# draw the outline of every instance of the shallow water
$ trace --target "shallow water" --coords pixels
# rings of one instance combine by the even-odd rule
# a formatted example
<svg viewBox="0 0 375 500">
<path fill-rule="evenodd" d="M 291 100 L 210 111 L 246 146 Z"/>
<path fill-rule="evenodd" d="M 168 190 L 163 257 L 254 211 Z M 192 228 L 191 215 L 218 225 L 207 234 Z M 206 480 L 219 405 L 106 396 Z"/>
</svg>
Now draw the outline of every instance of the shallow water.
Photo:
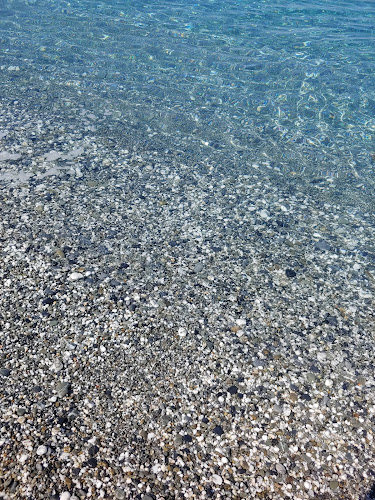
<svg viewBox="0 0 375 500">
<path fill-rule="evenodd" d="M 268 161 L 287 176 L 301 176 L 307 179 L 333 179 L 338 187 L 331 197 L 341 203 L 371 203 L 374 178 L 375 90 L 373 74 L 375 70 L 374 2 L 341 2 L 317 1 L 308 3 L 241 1 L 174 2 L 102 1 L 64 1 L 28 2 L 20 1 L 3 1 L 0 14 L 2 83 L 7 90 L 6 97 L 19 97 L 20 90 L 25 105 L 47 108 L 66 105 L 67 100 L 95 114 L 94 122 L 106 116 L 114 121 L 113 133 L 126 143 L 129 128 L 134 142 L 148 148 L 178 149 L 181 155 L 199 161 L 206 159 L 238 172 L 244 171 L 248 162 Z"/>
</svg>

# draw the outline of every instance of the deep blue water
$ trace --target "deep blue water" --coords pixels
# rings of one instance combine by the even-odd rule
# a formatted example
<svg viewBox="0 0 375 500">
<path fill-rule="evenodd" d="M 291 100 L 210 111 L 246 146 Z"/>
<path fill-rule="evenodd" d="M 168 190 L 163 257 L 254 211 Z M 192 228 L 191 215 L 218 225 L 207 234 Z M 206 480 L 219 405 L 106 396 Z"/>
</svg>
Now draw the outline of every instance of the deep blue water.
<svg viewBox="0 0 375 500">
<path fill-rule="evenodd" d="M 246 0 L 171 1 L 105 0 L 100 2 L 91 0 L 28 0 L 3 0 L 0 6 L 1 68 L 2 98 L 18 100 L 33 109 L 63 106 L 67 100 L 81 104 L 98 117 L 110 116 L 119 136 L 125 140 L 130 129 L 132 141 L 143 147 L 178 151 L 182 158 L 197 160 L 205 159 L 229 169 L 242 170 L 248 162 L 269 161 L 271 166 L 291 177 L 296 176 L 318 181 L 331 178 L 338 182 L 339 203 L 352 198 L 371 203 L 374 185 L 375 151 L 375 3 L 371 1 L 344 1 L 320 0 L 293 2 Z"/>
</svg>

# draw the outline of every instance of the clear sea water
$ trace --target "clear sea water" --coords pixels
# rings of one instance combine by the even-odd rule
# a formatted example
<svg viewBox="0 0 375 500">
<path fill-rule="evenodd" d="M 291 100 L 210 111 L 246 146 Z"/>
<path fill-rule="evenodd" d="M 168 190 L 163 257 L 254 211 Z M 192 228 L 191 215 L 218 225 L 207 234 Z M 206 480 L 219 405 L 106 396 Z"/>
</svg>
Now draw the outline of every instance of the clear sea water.
<svg viewBox="0 0 375 500">
<path fill-rule="evenodd" d="M 248 162 L 267 160 L 287 177 L 302 179 L 326 187 L 325 180 L 333 178 L 337 188 L 326 195 L 338 203 L 363 207 L 366 212 L 373 209 L 375 150 L 375 4 L 371 1 L 349 0 L 276 1 L 266 0 L 147 1 L 131 0 L 2 0 L 0 4 L 1 80 L 5 100 L 14 99 L 36 111 L 78 102 L 98 117 L 105 116 L 112 120 L 111 128 L 124 143 L 131 142 L 143 148 L 177 152 L 185 160 L 199 161 L 204 160 L 236 172 L 243 170 Z"/>
</svg>

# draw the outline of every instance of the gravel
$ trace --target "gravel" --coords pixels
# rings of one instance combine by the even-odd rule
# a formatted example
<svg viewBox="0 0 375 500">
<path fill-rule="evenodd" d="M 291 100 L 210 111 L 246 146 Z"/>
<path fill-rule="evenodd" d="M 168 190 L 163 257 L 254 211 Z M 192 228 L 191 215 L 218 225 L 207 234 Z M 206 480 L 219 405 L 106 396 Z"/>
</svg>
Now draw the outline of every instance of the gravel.
<svg viewBox="0 0 375 500">
<path fill-rule="evenodd" d="M 11 107 L 0 116 L 9 133 L 1 162 L 18 161 L 17 170 L 1 179 L 1 258 L 0 262 L 1 382 L 0 488 L 3 499 L 141 498 L 145 499 L 187 498 L 362 499 L 372 486 L 375 463 L 374 430 L 375 406 L 374 351 L 375 223 L 373 214 L 352 206 L 337 206 L 323 189 L 316 192 L 300 178 L 290 181 L 268 161 L 246 164 L 240 174 L 225 166 L 214 169 L 203 160 L 199 168 L 183 162 L 172 152 L 134 149 L 114 140 L 111 146 L 93 131 L 81 136 L 78 126 L 62 131 L 57 129 L 58 119 L 28 114 Z"/>
</svg>

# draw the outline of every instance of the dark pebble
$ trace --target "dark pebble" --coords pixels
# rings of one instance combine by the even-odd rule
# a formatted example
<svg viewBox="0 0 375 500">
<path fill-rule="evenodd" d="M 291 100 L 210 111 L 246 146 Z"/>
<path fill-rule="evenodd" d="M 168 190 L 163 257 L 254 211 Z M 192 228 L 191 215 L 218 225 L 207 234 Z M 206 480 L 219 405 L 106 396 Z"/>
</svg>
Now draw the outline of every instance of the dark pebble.
<svg viewBox="0 0 375 500">
<path fill-rule="evenodd" d="M 46 298 L 42 301 L 43 305 L 49 305 L 53 304 L 55 300 L 51 297 L 48 297 Z"/>
<path fill-rule="evenodd" d="M 93 458 L 90 458 L 87 462 L 88 465 L 93 468 L 97 467 L 97 459 L 96 459 L 92 457 Z"/>
<path fill-rule="evenodd" d="M 311 398 L 309 394 L 305 393 L 306 394 L 302 394 L 301 397 L 302 400 L 309 401 L 311 400 Z"/>
<path fill-rule="evenodd" d="M 320 371 L 318 367 L 314 365 L 313 364 L 310 368 L 310 371 L 314 373 L 320 373 Z"/>
<path fill-rule="evenodd" d="M 31 392 L 38 393 L 42 391 L 42 390 L 41 386 L 37 385 L 35 385 L 31 390 L 33 391 Z"/>
<path fill-rule="evenodd" d="M 202 422 L 206 424 L 209 423 L 209 419 L 207 417 L 203 417 L 202 420 Z"/>
<path fill-rule="evenodd" d="M 335 316 L 327 315 L 327 317 L 325 319 L 325 323 L 329 324 L 333 326 L 337 326 L 338 325 L 338 321 L 336 317 Z"/>
<path fill-rule="evenodd" d="M 213 430 L 214 433 L 220 436 L 224 434 L 224 431 L 222 427 L 220 426 L 216 426 Z"/>
<path fill-rule="evenodd" d="M 90 447 L 88 451 L 89 455 L 92 457 L 98 453 L 99 451 L 99 447 L 95 445 L 94 445 Z"/>
<path fill-rule="evenodd" d="M 294 270 L 290 269 L 286 269 L 285 273 L 288 278 L 291 278 L 296 276 L 296 272 Z"/>
<path fill-rule="evenodd" d="M 7 377 L 9 376 L 11 372 L 9 371 L 11 370 L 3 368 L 1 369 L 0 370 L 0 375 Z"/>
<path fill-rule="evenodd" d="M 238 392 L 238 388 L 235 386 L 233 385 L 228 388 L 228 392 L 233 395 L 237 393 Z"/>
<path fill-rule="evenodd" d="M 192 442 L 192 440 L 193 440 L 191 435 L 186 434 L 186 435 L 183 436 L 183 442 Z"/>
</svg>

